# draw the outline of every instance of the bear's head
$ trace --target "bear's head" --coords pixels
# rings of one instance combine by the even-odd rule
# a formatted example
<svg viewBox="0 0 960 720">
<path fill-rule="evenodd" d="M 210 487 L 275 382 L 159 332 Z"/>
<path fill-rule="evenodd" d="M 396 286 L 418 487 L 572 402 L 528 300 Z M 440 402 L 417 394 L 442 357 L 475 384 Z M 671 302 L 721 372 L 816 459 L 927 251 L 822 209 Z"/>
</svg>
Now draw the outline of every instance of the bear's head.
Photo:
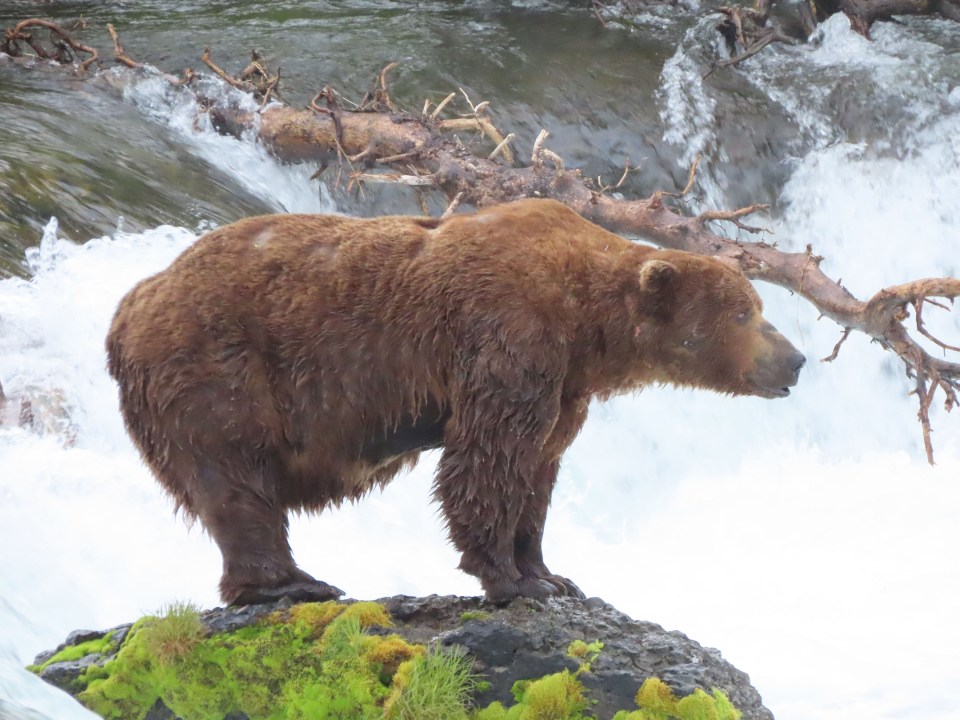
<svg viewBox="0 0 960 720">
<path fill-rule="evenodd" d="M 637 336 L 653 332 L 657 341 L 645 349 L 645 357 L 654 352 L 656 365 L 666 381 L 679 385 L 706 388 L 725 393 L 775 398 L 787 396 L 797 381 L 806 358 L 762 315 L 762 302 L 752 285 L 739 270 L 721 260 L 679 251 L 659 251 L 647 257 L 640 266 L 640 297 L 637 310 L 643 318 Z"/>
</svg>

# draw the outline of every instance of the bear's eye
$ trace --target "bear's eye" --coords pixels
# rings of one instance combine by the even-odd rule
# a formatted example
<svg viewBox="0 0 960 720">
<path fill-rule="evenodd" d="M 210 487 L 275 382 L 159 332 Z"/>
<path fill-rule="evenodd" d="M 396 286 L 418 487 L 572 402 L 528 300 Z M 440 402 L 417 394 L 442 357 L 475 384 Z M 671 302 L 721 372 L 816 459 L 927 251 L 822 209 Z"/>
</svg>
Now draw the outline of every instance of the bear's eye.
<svg viewBox="0 0 960 720">
<path fill-rule="evenodd" d="M 750 311 L 741 311 L 736 315 L 735 319 L 738 324 L 745 324 L 750 316 Z"/>
<path fill-rule="evenodd" d="M 686 349 L 690 349 L 694 348 L 696 344 L 694 338 L 687 338 L 682 342 L 682 346 Z"/>
</svg>

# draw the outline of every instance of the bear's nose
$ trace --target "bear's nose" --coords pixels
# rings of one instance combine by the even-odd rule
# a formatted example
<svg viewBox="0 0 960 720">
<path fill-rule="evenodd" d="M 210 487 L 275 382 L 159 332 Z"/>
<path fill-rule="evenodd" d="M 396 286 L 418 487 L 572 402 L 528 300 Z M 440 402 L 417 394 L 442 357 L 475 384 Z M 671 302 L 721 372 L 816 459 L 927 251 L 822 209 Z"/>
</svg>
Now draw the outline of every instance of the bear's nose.
<svg viewBox="0 0 960 720">
<path fill-rule="evenodd" d="M 800 351 L 794 351 L 788 360 L 789 366 L 795 375 L 798 375 L 800 371 L 804 366 L 806 362 L 805 356 Z"/>
</svg>

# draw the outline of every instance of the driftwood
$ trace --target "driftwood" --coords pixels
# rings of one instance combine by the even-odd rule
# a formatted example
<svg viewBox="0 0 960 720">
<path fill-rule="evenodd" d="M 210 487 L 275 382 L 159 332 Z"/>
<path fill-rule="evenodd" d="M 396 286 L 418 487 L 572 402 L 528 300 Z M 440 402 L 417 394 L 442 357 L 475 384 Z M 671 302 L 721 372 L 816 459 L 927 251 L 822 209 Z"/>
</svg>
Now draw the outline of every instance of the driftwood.
<svg viewBox="0 0 960 720">
<path fill-rule="evenodd" d="M 450 96 L 431 112 L 429 102 L 419 113 L 399 113 L 389 96 L 385 75 L 396 66 L 390 64 L 378 76 L 371 90 L 355 110 L 344 110 L 344 100 L 328 86 L 303 110 L 272 102 L 254 113 L 216 105 L 209 112 L 218 131 L 236 135 L 254 128 L 265 146 L 282 161 L 319 163 L 318 177 L 335 162 L 338 167 L 337 184 L 346 176 L 348 189 L 366 182 L 389 182 L 442 192 L 449 200 L 448 214 L 460 203 L 482 206 L 527 197 L 550 197 L 565 203 L 586 218 L 613 231 L 640 236 L 660 246 L 713 256 L 735 263 L 748 277 L 778 285 L 803 297 L 843 329 L 839 342 L 825 361 L 835 360 L 844 340 L 854 331 L 865 334 L 899 358 L 918 398 L 918 413 L 928 460 L 933 463 L 929 409 L 940 392 L 946 411 L 958 403 L 960 364 L 936 357 L 917 342 L 918 335 L 945 353 L 958 353 L 960 349 L 933 336 L 923 324 L 923 312 L 928 304 L 947 308 L 940 300 L 953 301 L 960 293 L 960 280 L 953 278 L 922 279 L 883 289 L 867 300 L 860 300 L 820 270 L 822 258 L 808 246 L 804 252 L 785 252 L 765 242 L 744 242 L 719 235 L 711 230 L 711 223 L 730 222 L 746 232 L 758 232 L 740 219 L 767 207 L 756 205 L 733 211 L 711 211 L 691 218 L 670 207 L 665 200 L 686 194 L 695 183 L 695 162 L 685 189 L 678 193 L 657 192 L 647 198 L 628 200 L 615 198 L 608 191 L 621 185 L 627 174 L 613 187 L 585 179 L 578 170 L 567 168 L 560 156 L 546 148 L 546 130 L 535 141 L 528 165 L 515 167 L 515 161 L 502 150 L 510 143 L 485 115 L 489 105 L 470 103 L 469 123 L 451 123 L 438 117 L 452 100 Z M 479 153 L 444 133 L 466 127 L 497 145 L 499 151 Z M 266 81 L 262 93 L 275 93 L 276 82 Z M 912 334 L 906 323 L 912 309 L 916 331 Z M 209 51 L 204 51 L 204 61 L 211 65 Z M 264 78 L 277 77 L 262 69 Z"/>
</svg>

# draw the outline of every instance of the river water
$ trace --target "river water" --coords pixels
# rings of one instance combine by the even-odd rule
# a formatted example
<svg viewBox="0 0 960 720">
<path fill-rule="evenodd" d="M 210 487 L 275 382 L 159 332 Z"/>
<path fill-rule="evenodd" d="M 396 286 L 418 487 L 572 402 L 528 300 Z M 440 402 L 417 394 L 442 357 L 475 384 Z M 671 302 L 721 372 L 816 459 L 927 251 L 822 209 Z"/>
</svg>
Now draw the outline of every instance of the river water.
<svg viewBox="0 0 960 720">
<path fill-rule="evenodd" d="M 873 43 L 849 32 L 845 19 L 833 18 L 806 45 L 770 47 L 740 68 L 700 77 L 719 46 L 712 19 L 651 9 L 633 32 L 607 27 L 560 2 L 147 2 L 64 2 L 42 7 L 64 21 L 83 15 L 89 27 L 84 37 L 107 51 L 104 24 L 115 22 L 129 54 L 167 71 L 198 66 L 203 46 L 227 69 L 238 70 L 255 47 L 283 70 L 289 102 L 302 105 L 325 83 L 358 100 L 383 64 L 402 62 L 391 89 L 396 100 L 412 109 L 462 87 L 474 101 L 490 100 L 494 118 L 526 154 L 540 126 L 552 131 L 550 146 L 591 175 L 615 182 L 626 159 L 640 166 L 621 190 L 629 197 L 682 186 L 694 154 L 704 153 L 690 210 L 772 202 L 768 239 L 793 250 L 812 244 L 831 274 L 862 298 L 887 285 L 922 277 L 957 275 L 960 240 L 960 28 L 926 18 L 875 27 Z M 861 337 L 852 336 L 831 365 L 812 361 L 829 354 L 841 331 L 797 297 L 777 288 L 760 287 L 771 319 L 812 360 L 793 395 L 785 400 L 734 399 L 656 388 L 594 406 L 587 426 L 566 457 L 547 529 L 545 552 L 552 567 L 631 615 L 683 631 L 745 669 L 779 720 L 948 720 L 960 716 L 960 626 L 955 617 L 960 584 L 960 425 L 938 409 L 932 415 L 938 465 L 926 465 L 908 382 L 895 360 Z M 7 391 L 40 397 L 51 416 L 45 432 L 0 431 L 0 717 L 83 718 L 91 715 L 20 668 L 76 628 L 106 628 L 183 598 L 214 606 L 220 555 L 198 527 L 187 529 L 144 469 L 122 429 L 114 388 L 104 369 L 103 338 L 116 302 L 137 280 L 162 268 L 207 228 L 251 214 L 276 211 L 416 212 L 414 198 L 397 190 L 368 188 L 362 198 L 308 181 L 313 168 L 280 166 L 251 141 L 216 136 L 197 115 L 192 99 L 150 73 L 130 74 L 121 92 L 40 67 L 26 68 L 0 60 L 0 379 Z M 414 471 L 354 507 L 292 521 L 292 544 L 302 566 L 357 596 L 479 592 L 475 581 L 460 573 L 428 495 L 434 457 L 427 456 Z M 3 27 L 38 11 L 33 2 L 6 2 L 0 8 Z M 960 339 L 957 316 L 929 311 L 932 327 Z"/>
</svg>

